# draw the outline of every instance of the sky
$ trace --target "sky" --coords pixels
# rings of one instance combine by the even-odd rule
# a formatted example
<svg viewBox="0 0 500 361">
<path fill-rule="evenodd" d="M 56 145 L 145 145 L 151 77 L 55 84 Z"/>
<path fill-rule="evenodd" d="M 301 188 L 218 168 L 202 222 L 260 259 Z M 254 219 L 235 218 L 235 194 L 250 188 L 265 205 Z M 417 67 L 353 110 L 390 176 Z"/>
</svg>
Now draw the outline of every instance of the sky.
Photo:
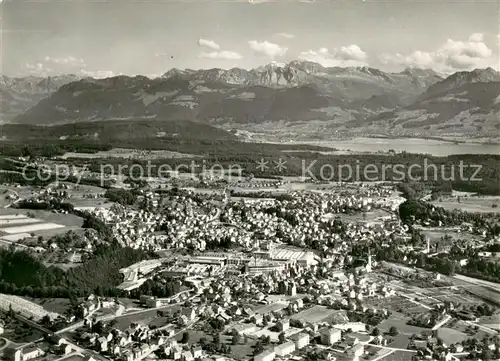
<svg viewBox="0 0 500 361">
<path fill-rule="evenodd" d="M 105 77 L 119 74 L 157 76 L 174 67 L 182 69 L 219 68 L 254 68 L 274 61 L 281 63 L 297 60 L 315 61 L 325 66 L 369 66 L 388 71 L 400 71 L 407 67 L 430 68 L 443 73 L 487 67 L 499 68 L 500 26 L 500 1 L 378 0 L 158 0 L 154 1 L 138 0 L 31 0 L 0 0 L 1 48 L 0 69 L 2 74 L 13 76 L 71 74 Z"/>
</svg>

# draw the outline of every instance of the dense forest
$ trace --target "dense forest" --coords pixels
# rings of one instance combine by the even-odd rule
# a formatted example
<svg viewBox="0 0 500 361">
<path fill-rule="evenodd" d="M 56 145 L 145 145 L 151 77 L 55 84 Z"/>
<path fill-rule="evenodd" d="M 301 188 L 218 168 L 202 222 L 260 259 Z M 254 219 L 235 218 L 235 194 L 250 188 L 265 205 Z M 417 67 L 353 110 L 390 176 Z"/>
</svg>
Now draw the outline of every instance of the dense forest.
<svg viewBox="0 0 500 361">
<path fill-rule="evenodd" d="M 115 188 L 111 188 L 106 191 L 105 195 L 106 199 L 107 197 L 110 201 L 118 203 L 122 205 L 130 205 L 134 204 L 137 200 L 137 194 L 136 192 L 125 189 Z"/>
<path fill-rule="evenodd" d="M 485 228 L 488 235 L 495 236 L 500 235 L 500 215 L 493 213 L 472 213 L 455 210 L 449 211 L 442 208 L 420 200 L 410 200 L 406 201 L 399 206 L 399 216 L 403 222 L 410 225 L 428 222 L 430 226 L 459 226 L 465 223 L 470 223 L 476 227 Z"/>
<path fill-rule="evenodd" d="M 0 292 L 4 293 L 35 297 L 57 297 L 68 298 L 72 293 L 82 297 L 92 293 L 100 295 L 115 296 L 120 295 L 116 286 L 122 282 L 123 276 L 119 273 L 119 269 L 152 257 L 142 251 L 129 248 L 123 248 L 117 245 L 99 245 L 96 250 L 93 257 L 79 266 L 65 271 L 53 266 L 48 267 L 32 255 L 26 251 L 0 248 Z"/>
</svg>

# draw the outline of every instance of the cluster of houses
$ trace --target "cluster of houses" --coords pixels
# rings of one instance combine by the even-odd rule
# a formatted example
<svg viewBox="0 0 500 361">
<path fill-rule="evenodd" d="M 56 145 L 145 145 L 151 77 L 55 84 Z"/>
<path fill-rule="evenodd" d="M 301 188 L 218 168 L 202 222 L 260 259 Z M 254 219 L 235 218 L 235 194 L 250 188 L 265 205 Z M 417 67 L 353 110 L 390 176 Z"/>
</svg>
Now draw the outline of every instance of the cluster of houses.
<svg viewBox="0 0 500 361">
<path fill-rule="evenodd" d="M 327 215 L 338 215 L 378 209 L 394 210 L 394 198 L 390 189 L 381 187 L 368 187 L 358 194 L 303 192 L 290 192 L 290 200 L 264 199 L 229 201 L 223 208 L 215 194 L 212 202 L 209 195 L 206 202 L 201 205 L 193 199 L 194 193 L 170 196 L 166 201 L 161 195 L 148 209 L 136 210 L 123 207 L 100 208 L 93 211 L 94 215 L 112 226 L 114 236 L 123 246 L 154 251 L 176 248 L 186 248 L 198 251 L 205 251 L 208 245 L 230 244 L 239 246 L 247 250 L 262 248 L 262 240 L 285 243 L 301 247 L 316 243 L 326 251 L 333 253 L 345 250 L 349 244 L 368 237 L 387 236 L 394 233 L 403 236 L 406 230 L 398 222 L 396 216 L 388 212 L 376 222 L 353 222 L 348 224 L 347 235 L 343 240 L 339 235 L 330 232 L 336 221 Z M 160 231 L 168 229 L 167 235 Z"/>
</svg>

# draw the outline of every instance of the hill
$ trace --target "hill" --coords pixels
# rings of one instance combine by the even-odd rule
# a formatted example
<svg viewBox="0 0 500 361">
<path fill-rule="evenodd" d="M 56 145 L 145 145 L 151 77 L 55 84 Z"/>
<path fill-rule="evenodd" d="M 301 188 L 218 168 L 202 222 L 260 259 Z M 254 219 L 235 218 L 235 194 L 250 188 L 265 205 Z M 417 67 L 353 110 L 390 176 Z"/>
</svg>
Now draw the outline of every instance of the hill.
<svg viewBox="0 0 500 361">
<path fill-rule="evenodd" d="M 0 122 L 10 121 L 14 117 L 26 111 L 30 108 L 38 103 L 42 99 L 49 97 L 63 85 L 81 79 L 75 75 L 65 75 L 50 77 L 36 77 L 32 76 L 23 78 L 16 78 L 1 75 L 0 78 L 0 92 L 2 104 L 0 111 Z"/>
<path fill-rule="evenodd" d="M 64 84 L 48 98 L 43 99 L 27 111 L 15 117 L 13 123 L 50 125 L 107 120 L 122 120 L 143 119 L 169 121 L 188 121 L 215 125 L 219 127 L 255 133 L 283 132 L 285 138 L 308 137 L 328 137 L 340 135 L 368 134 L 417 136 L 426 135 L 463 135 L 490 136 L 492 131 L 498 130 L 498 86 L 500 74 L 491 68 L 455 73 L 444 79 L 432 70 L 420 69 L 406 69 L 399 73 L 388 73 L 368 67 L 328 68 L 312 62 L 293 61 L 287 64 L 272 63 L 259 68 L 248 70 L 236 68 L 230 69 L 186 70 L 172 69 L 157 78 L 119 76 L 105 79 L 86 78 Z"/>
<path fill-rule="evenodd" d="M 349 120 L 342 117 L 349 111 L 358 120 L 388 106 L 398 106 L 412 101 L 430 85 L 442 79 L 432 71 L 407 70 L 400 73 L 385 73 L 379 70 L 365 67 L 353 68 L 326 68 L 316 63 L 295 61 L 284 65 L 270 64 L 253 70 L 237 69 L 180 70 L 174 68 L 155 80 L 141 76 L 131 77 L 121 76 L 105 79 L 84 79 L 61 86 L 50 98 L 41 100 L 37 105 L 14 119 L 15 123 L 32 124 L 58 124 L 79 121 L 89 121 L 109 119 L 153 118 L 175 120 L 196 120 L 241 123 L 257 123 L 265 121 L 291 121 L 328 120 L 339 117 L 341 122 Z"/>
<path fill-rule="evenodd" d="M 375 131 L 383 131 L 395 133 L 402 133 L 410 131 L 434 134 L 476 135 L 481 134 L 487 135 L 498 134 L 500 127 L 500 81 L 487 82 L 458 83 L 456 87 L 451 88 L 445 87 L 432 87 L 426 92 L 421 95 L 417 101 L 401 109 L 380 114 L 366 120 L 362 124 L 353 122 L 347 125 L 353 128 L 363 127 Z"/>
</svg>

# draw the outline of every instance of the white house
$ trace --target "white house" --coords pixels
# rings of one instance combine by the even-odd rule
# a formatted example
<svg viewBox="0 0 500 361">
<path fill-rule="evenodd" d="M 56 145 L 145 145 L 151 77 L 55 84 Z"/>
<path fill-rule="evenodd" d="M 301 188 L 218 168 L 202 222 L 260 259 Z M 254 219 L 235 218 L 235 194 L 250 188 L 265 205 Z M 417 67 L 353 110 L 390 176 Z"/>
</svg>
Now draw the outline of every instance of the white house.
<svg viewBox="0 0 500 361">
<path fill-rule="evenodd" d="M 276 353 L 272 350 L 268 350 L 264 351 L 254 357 L 254 361 L 272 361 L 276 357 Z"/>
<path fill-rule="evenodd" d="M 294 342 L 292 341 L 288 341 L 275 347 L 274 350 L 277 356 L 285 356 L 293 352 L 294 352 L 296 347 Z"/>
<path fill-rule="evenodd" d="M 320 330 L 321 342 L 322 344 L 327 345 L 332 345 L 340 341 L 341 339 L 341 331 L 340 329 L 332 328 L 333 329 L 328 328 L 324 328 Z"/>
</svg>

